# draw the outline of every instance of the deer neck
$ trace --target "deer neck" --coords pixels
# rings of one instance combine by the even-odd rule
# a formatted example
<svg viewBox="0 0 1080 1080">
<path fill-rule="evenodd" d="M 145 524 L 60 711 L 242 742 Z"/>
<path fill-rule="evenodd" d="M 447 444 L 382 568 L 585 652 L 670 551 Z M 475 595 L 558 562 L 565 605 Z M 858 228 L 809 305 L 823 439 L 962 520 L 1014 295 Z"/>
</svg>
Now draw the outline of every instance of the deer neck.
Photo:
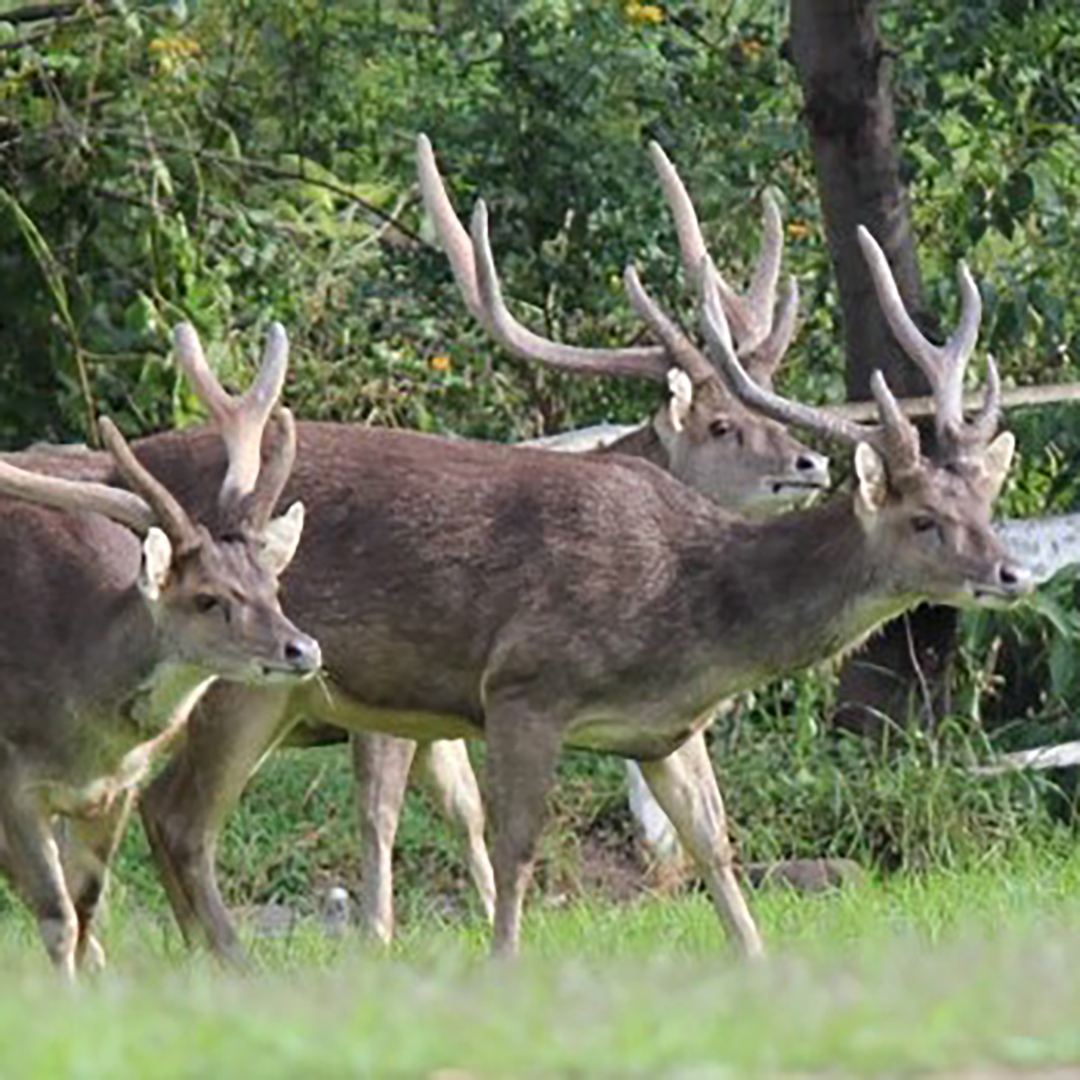
<svg viewBox="0 0 1080 1080">
<path fill-rule="evenodd" d="M 882 624 L 912 606 L 920 598 L 896 594 L 875 558 L 871 541 L 850 499 L 836 499 L 821 507 L 757 522 L 740 521 L 732 527 L 738 537 L 718 563 L 713 554 L 713 588 L 698 592 L 703 597 L 711 594 L 714 632 L 721 640 L 724 657 L 747 685 L 810 666 L 853 649 Z"/>
<path fill-rule="evenodd" d="M 670 454 L 655 421 L 634 429 L 597 452 L 602 454 L 615 453 L 644 459 L 666 471 L 670 470 Z"/>
<path fill-rule="evenodd" d="M 176 716 L 187 713 L 213 677 L 206 669 L 177 659 L 162 628 L 139 588 L 134 585 L 114 597 L 108 604 L 102 621 L 104 629 L 98 637 L 93 657 L 88 658 L 102 675 L 99 698 L 102 704 L 122 720 L 128 734 L 139 739 L 158 734 L 171 724 Z"/>
</svg>

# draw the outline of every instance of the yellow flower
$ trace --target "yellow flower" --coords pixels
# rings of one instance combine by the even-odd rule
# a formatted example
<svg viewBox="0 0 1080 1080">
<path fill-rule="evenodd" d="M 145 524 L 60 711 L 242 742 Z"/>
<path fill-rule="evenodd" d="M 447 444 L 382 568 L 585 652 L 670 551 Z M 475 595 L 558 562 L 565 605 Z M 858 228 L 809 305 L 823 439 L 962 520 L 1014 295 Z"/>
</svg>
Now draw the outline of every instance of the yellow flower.
<svg viewBox="0 0 1080 1080">
<path fill-rule="evenodd" d="M 643 4 L 634 0 L 629 0 L 624 6 L 623 10 L 625 18 L 629 21 L 638 25 L 658 25 L 664 21 L 665 15 L 663 10 L 660 6 L 652 4 Z"/>
<path fill-rule="evenodd" d="M 157 38 L 150 42 L 148 47 L 151 52 L 181 57 L 193 56 L 200 52 L 199 42 L 191 38 L 177 35 L 175 36 Z"/>
<path fill-rule="evenodd" d="M 745 58 L 750 59 L 757 59 L 764 51 L 765 47 L 761 42 L 755 39 L 747 39 L 739 42 L 739 48 Z"/>
<path fill-rule="evenodd" d="M 787 225 L 787 232 L 790 237 L 797 239 L 805 238 L 810 234 L 810 230 L 809 226 L 801 222 L 792 222 Z"/>
<path fill-rule="evenodd" d="M 444 373 L 450 371 L 452 365 L 450 357 L 444 354 L 439 354 L 432 357 L 429 362 L 430 368 L 434 371 Z"/>
</svg>

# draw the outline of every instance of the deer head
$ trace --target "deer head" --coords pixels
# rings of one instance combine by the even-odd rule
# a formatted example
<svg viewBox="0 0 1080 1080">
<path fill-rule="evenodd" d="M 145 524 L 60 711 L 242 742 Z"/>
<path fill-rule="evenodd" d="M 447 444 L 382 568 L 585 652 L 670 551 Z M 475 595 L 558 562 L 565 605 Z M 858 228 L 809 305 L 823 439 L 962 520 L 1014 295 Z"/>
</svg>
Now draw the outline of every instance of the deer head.
<svg viewBox="0 0 1080 1080">
<path fill-rule="evenodd" d="M 623 348 L 583 348 L 540 337 L 516 320 L 504 303 L 488 237 L 486 208 L 481 200 L 475 208 L 470 234 L 457 218 L 437 167 L 429 140 L 418 136 L 418 172 L 424 200 L 468 310 L 494 338 L 512 354 L 566 371 L 592 375 L 619 375 L 652 379 L 669 388 L 670 398 L 654 419 L 654 427 L 665 448 L 671 473 L 724 506 L 748 512 L 772 509 L 828 486 L 828 460 L 799 443 L 780 425 L 745 408 L 727 388 L 710 360 L 673 324 L 662 344 Z M 740 328 L 741 346 L 756 377 L 768 385 L 792 338 L 798 302 L 793 279 L 789 282 L 778 310 L 776 304 L 782 237 L 779 215 L 772 197 L 767 197 L 763 252 L 745 297 L 725 285 L 734 323 Z M 676 222 L 684 262 L 695 266 L 691 281 L 697 278 L 697 249 L 705 250 L 696 215 L 677 173 L 655 143 L 650 149 Z"/>
<path fill-rule="evenodd" d="M 923 455 L 917 429 L 904 415 L 880 371 L 870 382 L 880 417 L 877 426 L 864 426 L 782 398 L 752 380 L 741 363 L 726 325 L 717 275 L 706 257 L 701 266 L 703 328 L 711 353 L 725 371 L 731 388 L 747 405 L 783 423 L 798 425 L 855 446 L 855 512 L 874 552 L 883 592 L 955 605 L 996 604 L 1014 600 L 1032 590 L 1031 574 L 1006 554 L 990 527 L 992 506 L 1004 483 L 1014 451 L 1014 437 L 1007 431 L 994 437 L 999 417 L 999 381 L 994 361 L 989 357 L 984 403 L 970 422 L 962 412 L 962 373 L 975 347 L 982 309 L 978 291 L 964 264 L 959 267 L 962 308 L 958 329 L 943 346 L 934 346 L 918 331 L 905 309 L 884 254 L 869 232 L 860 226 L 859 237 L 886 319 L 909 356 L 921 367 L 931 385 L 935 402 L 936 441 L 933 456 Z"/>
<path fill-rule="evenodd" d="M 177 358 L 218 421 L 229 450 L 229 468 L 221 493 L 224 528 L 216 535 L 191 519 L 172 494 L 142 466 L 115 425 L 105 417 L 100 424 L 106 445 L 130 491 L 95 483 L 42 476 L 0 462 L 0 493 L 68 511 L 99 513 L 129 528 L 143 540 L 137 587 L 150 613 L 164 653 L 173 660 L 242 681 L 263 681 L 312 675 L 321 663 L 318 643 L 296 629 L 281 611 L 277 596 L 277 579 L 294 555 L 303 527 L 303 506 L 298 503 L 276 520 L 269 517 L 288 477 L 295 455 L 295 424 L 287 409 L 276 412 L 273 442 L 266 463 L 260 471 L 259 446 L 282 383 L 287 362 L 287 342 L 281 326 L 272 327 L 260 373 L 251 390 L 238 401 L 228 397 L 210 373 L 193 329 L 185 324 L 174 334 Z M 220 422 L 227 409 L 229 425 Z"/>
</svg>

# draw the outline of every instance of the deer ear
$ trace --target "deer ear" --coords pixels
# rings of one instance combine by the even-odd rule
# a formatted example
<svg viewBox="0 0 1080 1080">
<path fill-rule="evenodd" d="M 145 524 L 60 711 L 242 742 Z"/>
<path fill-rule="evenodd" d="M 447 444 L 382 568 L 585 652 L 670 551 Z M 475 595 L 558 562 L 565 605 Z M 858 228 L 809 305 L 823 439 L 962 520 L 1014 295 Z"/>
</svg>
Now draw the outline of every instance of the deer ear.
<svg viewBox="0 0 1080 1080">
<path fill-rule="evenodd" d="M 681 432 L 684 428 L 693 404 L 693 385 L 690 378 L 686 372 L 680 368 L 672 367 L 667 374 L 667 381 L 671 397 L 668 404 L 669 418 L 672 429 L 676 432 Z"/>
<path fill-rule="evenodd" d="M 274 576 L 280 575 L 293 559 L 301 538 L 304 521 L 304 504 L 298 501 L 293 503 L 285 513 L 271 520 L 264 529 L 261 540 L 261 553 L 267 567 Z"/>
<path fill-rule="evenodd" d="M 998 435 L 990 444 L 985 451 L 983 461 L 989 487 L 991 499 L 996 499 L 1004 484 L 1015 450 L 1015 436 L 1010 432 L 1006 431 Z"/>
<path fill-rule="evenodd" d="M 151 527 L 143 541 L 142 558 L 139 580 L 139 587 L 148 601 L 157 602 L 168 578 L 172 566 L 173 552 L 171 543 L 165 533 L 157 527 Z"/>
<path fill-rule="evenodd" d="M 860 509 L 869 516 L 877 513 L 885 506 L 888 495 L 888 479 L 885 463 L 877 451 L 866 442 L 857 444 L 855 455 L 855 469 L 858 481 L 858 490 L 857 497 Z"/>
</svg>

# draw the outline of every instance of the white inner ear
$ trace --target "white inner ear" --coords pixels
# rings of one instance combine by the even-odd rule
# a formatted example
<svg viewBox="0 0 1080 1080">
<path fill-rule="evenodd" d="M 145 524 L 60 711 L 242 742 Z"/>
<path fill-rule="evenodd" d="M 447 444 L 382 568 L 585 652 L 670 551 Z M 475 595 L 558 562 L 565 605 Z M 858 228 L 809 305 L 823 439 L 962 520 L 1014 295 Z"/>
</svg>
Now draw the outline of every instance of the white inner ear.
<svg viewBox="0 0 1080 1080">
<path fill-rule="evenodd" d="M 1015 451 L 1015 436 L 1010 432 L 1006 431 L 999 434 L 987 448 L 984 454 L 984 465 L 991 491 L 991 499 L 996 498 L 1005 482 Z"/>
<path fill-rule="evenodd" d="M 667 371 L 667 380 L 670 393 L 670 398 L 668 406 L 670 423 L 675 432 L 681 432 L 684 428 L 693 404 L 693 386 L 690 378 L 682 368 L 673 367 Z"/>
<path fill-rule="evenodd" d="M 268 523 L 261 538 L 261 553 L 267 567 L 275 576 L 280 575 L 293 559 L 301 538 L 304 522 L 304 507 L 302 502 L 298 501 L 291 505 L 286 512 Z"/>
<path fill-rule="evenodd" d="M 888 495 L 888 478 L 884 461 L 874 448 L 867 443 L 858 443 L 855 453 L 855 467 L 859 485 L 858 490 L 859 506 L 868 514 L 876 514 L 885 506 Z"/>
<path fill-rule="evenodd" d="M 170 573 L 173 555 L 171 543 L 165 533 L 157 527 L 151 527 L 143 541 L 142 560 L 139 582 L 140 588 L 149 601 L 156 602 L 159 598 Z"/>
</svg>

